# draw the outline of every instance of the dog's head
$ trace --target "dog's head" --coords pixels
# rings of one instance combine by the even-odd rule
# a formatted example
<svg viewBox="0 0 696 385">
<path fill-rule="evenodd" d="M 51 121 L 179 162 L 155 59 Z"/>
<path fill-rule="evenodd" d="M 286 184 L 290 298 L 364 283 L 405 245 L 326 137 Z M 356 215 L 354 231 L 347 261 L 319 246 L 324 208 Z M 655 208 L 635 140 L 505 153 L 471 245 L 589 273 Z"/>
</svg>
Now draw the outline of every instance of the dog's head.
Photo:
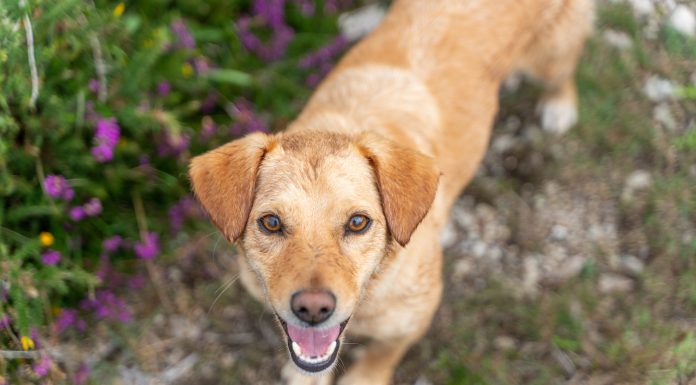
<svg viewBox="0 0 696 385">
<path fill-rule="evenodd" d="M 285 332 L 290 355 L 297 366 L 306 372 L 319 372 L 331 368 L 338 353 L 341 334 L 371 276 L 398 243 L 403 246 L 426 214 L 434 198 L 439 175 L 432 158 L 406 148 L 374 134 L 364 133 L 353 136 L 322 131 L 272 135 L 257 133 L 229 143 L 193 159 L 190 168 L 190 175 L 195 193 L 215 224 L 230 241 L 238 243 L 249 265 L 263 283 L 268 299 Z"/>
</svg>

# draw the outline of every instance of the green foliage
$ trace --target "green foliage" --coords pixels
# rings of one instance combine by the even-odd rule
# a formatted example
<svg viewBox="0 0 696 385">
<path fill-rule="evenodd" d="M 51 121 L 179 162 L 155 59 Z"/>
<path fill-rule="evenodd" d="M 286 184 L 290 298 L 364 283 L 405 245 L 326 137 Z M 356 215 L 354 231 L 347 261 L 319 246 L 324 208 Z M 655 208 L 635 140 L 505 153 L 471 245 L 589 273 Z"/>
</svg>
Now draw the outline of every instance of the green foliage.
<svg viewBox="0 0 696 385">
<path fill-rule="evenodd" d="M 243 47 L 234 21 L 251 12 L 250 1 L 152 1 L 131 3 L 33 0 L 22 9 L 19 1 L 11 0 L 0 6 L 0 317 L 9 317 L 11 327 L 0 330 L 0 346 L 21 350 L 20 338 L 36 330 L 43 335 L 56 330 L 47 327 L 47 315 L 78 306 L 90 291 L 110 288 L 96 276 L 106 257 L 117 271 L 137 271 L 142 264 L 132 246 L 144 242 L 148 232 L 160 235 L 162 255 L 188 236 L 187 230 L 172 224 L 173 216 L 192 215 L 192 210 L 177 214 L 170 211 L 190 194 L 185 168 L 190 157 L 244 134 L 252 121 L 257 123 L 256 129 L 282 124 L 292 117 L 309 90 L 304 81 L 312 71 L 298 67 L 301 58 L 337 37 L 336 14 L 326 14 L 318 5 L 316 13 L 305 15 L 291 1 L 286 5 L 287 21 L 296 33 L 285 54 L 273 62 L 266 62 Z M 113 118 L 120 130 L 117 143 L 113 143 L 113 159 L 99 160 L 92 153 L 101 142 L 94 131 L 102 120 Z M 35 105 L 31 104 L 32 81 L 24 17 L 30 18 L 39 87 Z M 73 199 L 53 198 L 44 185 L 49 175 L 64 176 L 75 194 Z M 95 197 L 101 202 L 100 213 L 76 219 L 70 211 L 84 206 Z M 123 247 L 108 252 L 101 242 L 114 235 L 124 238 Z M 61 254 L 58 263 L 47 262 L 44 255 L 51 250 Z M 183 44 L 181 33 L 191 33 L 196 46 Z M 262 35 L 270 33 L 267 27 L 254 25 L 254 31 Z M 183 23 L 185 32 L 176 31 L 173 23 Z M 210 132 L 202 132 L 205 123 Z"/>
</svg>

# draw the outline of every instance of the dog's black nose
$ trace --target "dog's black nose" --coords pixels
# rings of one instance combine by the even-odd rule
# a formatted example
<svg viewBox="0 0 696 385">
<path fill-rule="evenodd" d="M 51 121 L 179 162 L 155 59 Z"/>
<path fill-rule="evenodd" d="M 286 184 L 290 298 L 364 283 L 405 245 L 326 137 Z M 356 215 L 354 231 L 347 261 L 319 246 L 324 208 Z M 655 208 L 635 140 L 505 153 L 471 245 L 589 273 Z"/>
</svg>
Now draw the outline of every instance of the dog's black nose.
<svg viewBox="0 0 696 385">
<path fill-rule="evenodd" d="M 332 314 L 335 308 L 336 302 L 335 296 L 329 290 L 301 290 L 293 295 L 291 299 L 291 308 L 294 314 L 301 320 L 313 325 L 319 324 L 329 318 Z"/>
</svg>

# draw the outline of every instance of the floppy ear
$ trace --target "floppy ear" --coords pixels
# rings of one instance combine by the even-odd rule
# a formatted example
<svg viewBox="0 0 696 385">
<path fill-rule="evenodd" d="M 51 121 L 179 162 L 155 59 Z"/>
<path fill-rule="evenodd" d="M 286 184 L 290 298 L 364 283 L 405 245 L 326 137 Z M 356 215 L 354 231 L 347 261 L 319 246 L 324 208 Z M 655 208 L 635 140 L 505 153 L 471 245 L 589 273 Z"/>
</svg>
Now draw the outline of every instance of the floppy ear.
<svg viewBox="0 0 696 385">
<path fill-rule="evenodd" d="M 359 140 L 359 146 L 363 154 L 368 158 L 374 170 L 385 216 L 390 232 L 399 244 L 405 246 L 418 225 L 427 213 L 434 199 L 440 174 L 436 167 L 434 159 L 419 152 L 405 147 L 372 133 L 364 133 Z"/>
<path fill-rule="evenodd" d="M 255 184 L 260 163 L 270 144 L 270 138 L 262 133 L 255 133 L 226 144 L 192 159 L 189 169 L 189 174 L 194 192 L 200 202 L 211 218 L 213 222 L 232 243 L 239 238 L 243 231 L 246 224 L 253 200 Z"/>
</svg>

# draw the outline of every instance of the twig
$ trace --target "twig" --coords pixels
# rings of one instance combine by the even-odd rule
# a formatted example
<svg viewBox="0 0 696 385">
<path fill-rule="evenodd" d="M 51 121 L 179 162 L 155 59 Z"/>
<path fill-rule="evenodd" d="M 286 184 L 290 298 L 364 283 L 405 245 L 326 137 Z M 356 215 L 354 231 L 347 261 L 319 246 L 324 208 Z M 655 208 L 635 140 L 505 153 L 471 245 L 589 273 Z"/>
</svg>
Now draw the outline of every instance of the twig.
<svg viewBox="0 0 696 385">
<path fill-rule="evenodd" d="M 93 53 L 95 64 L 95 68 L 97 75 L 99 84 L 98 89 L 98 100 L 101 102 L 105 102 L 107 98 L 107 87 L 106 66 L 104 61 L 100 44 L 96 34 L 90 34 L 90 41 Z"/>
<path fill-rule="evenodd" d="M 30 101 L 30 108 L 35 109 L 36 101 L 39 95 L 39 83 L 38 72 L 36 64 L 34 46 L 34 39 L 32 25 L 28 13 L 26 10 L 26 5 L 25 0 L 19 0 L 19 7 L 25 10 L 24 15 L 24 25 L 26 37 L 28 53 L 28 58 L 30 69 L 32 87 Z"/>
</svg>

